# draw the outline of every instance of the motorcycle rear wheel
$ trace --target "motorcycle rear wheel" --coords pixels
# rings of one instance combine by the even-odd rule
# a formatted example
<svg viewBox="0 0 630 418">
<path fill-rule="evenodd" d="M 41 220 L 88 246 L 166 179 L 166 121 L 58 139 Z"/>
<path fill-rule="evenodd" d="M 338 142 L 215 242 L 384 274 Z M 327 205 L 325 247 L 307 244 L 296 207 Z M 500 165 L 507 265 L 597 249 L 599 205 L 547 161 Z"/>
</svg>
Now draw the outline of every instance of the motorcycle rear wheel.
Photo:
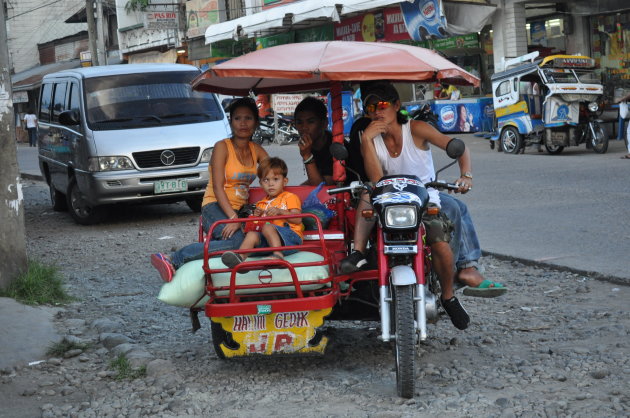
<svg viewBox="0 0 630 418">
<path fill-rule="evenodd" d="M 414 310 L 413 289 L 413 285 L 393 286 L 394 300 L 393 299 L 394 310 L 394 315 L 395 337 L 394 351 L 396 366 L 397 392 L 400 397 L 407 398 L 413 398 L 415 390 L 415 357 L 416 343 L 414 323 Z"/>
</svg>

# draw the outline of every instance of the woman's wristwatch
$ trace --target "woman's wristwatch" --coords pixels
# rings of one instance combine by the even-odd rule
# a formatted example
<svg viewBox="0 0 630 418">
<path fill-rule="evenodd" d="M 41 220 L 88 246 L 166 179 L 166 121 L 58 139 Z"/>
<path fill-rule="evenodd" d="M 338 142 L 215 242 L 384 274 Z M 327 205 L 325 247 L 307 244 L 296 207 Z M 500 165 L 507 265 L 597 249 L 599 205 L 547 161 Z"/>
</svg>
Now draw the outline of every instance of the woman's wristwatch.
<svg viewBox="0 0 630 418">
<path fill-rule="evenodd" d="M 471 179 L 471 181 L 473 177 L 471 172 L 465 172 L 461 174 L 461 177 Z"/>
</svg>

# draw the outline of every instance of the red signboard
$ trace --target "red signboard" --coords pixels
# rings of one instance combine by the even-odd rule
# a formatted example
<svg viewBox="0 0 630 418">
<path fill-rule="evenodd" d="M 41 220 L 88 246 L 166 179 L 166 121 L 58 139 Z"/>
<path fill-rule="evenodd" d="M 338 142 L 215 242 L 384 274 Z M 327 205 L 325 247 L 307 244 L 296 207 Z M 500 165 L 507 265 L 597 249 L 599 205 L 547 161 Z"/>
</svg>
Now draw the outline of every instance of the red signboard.
<svg viewBox="0 0 630 418">
<path fill-rule="evenodd" d="M 406 29 L 402 13 L 399 7 L 390 7 L 378 12 L 368 13 L 343 20 L 339 23 L 335 23 L 334 28 L 334 32 L 335 40 L 354 41 L 381 41 L 392 42 L 410 39 Z"/>
</svg>

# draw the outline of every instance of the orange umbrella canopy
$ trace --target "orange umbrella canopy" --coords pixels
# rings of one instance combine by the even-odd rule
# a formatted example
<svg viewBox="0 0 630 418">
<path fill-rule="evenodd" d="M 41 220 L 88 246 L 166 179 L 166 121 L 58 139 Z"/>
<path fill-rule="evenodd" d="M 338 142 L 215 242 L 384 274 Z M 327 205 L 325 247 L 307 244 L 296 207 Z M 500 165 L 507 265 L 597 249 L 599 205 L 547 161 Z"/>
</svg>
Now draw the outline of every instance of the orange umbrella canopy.
<svg viewBox="0 0 630 418">
<path fill-rule="evenodd" d="M 401 44 L 366 42 L 326 41 L 289 44 L 258 50 L 215 66 L 202 74 L 193 81 L 193 88 L 200 90 L 233 95 L 244 96 L 252 92 L 256 94 L 305 91 L 330 88 L 334 81 L 355 81 L 378 80 L 431 82 L 440 81 L 450 84 L 479 86 L 480 80 L 435 52 L 427 49 Z"/>
</svg>

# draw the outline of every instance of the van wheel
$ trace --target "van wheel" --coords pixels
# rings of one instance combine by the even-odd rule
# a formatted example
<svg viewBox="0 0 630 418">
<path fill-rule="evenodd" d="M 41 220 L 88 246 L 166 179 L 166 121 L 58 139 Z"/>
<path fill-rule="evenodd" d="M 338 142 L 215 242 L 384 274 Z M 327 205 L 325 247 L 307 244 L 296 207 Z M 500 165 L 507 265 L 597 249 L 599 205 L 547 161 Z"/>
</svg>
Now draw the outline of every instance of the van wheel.
<svg viewBox="0 0 630 418">
<path fill-rule="evenodd" d="M 186 203 L 190 209 L 194 212 L 198 212 L 197 213 L 201 211 L 202 203 L 202 197 L 195 197 L 193 198 L 188 198 L 186 199 Z"/>
<path fill-rule="evenodd" d="M 53 210 L 59 212 L 66 211 L 68 207 L 67 205 L 66 196 L 62 193 L 55 189 L 53 185 L 50 183 L 49 188 L 51 203 Z"/>
<path fill-rule="evenodd" d="M 99 222 L 104 218 L 105 212 L 103 207 L 93 206 L 88 203 L 85 197 L 78 187 L 76 179 L 72 178 L 69 183 L 67 195 L 66 194 L 67 201 L 67 205 L 70 211 L 70 214 L 75 221 L 76 222 L 82 225 L 91 225 Z"/>
</svg>

